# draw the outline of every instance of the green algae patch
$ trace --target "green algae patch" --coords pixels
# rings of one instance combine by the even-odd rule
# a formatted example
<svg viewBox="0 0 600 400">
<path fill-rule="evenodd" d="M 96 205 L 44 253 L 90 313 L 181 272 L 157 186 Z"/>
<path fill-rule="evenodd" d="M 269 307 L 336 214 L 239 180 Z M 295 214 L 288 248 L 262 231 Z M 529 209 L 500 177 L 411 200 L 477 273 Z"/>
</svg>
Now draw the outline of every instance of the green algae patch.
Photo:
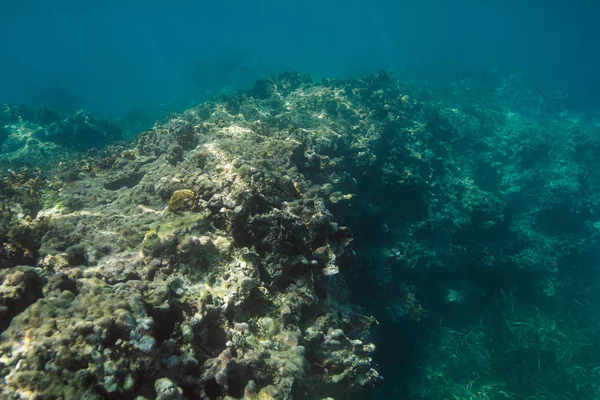
<svg viewBox="0 0 600 400">
<path fill-rule="evenodd" d="M 64 207 L 63 200 L 61 197 L 59 192 L 55 190 L 44 190 L 41 196 L 42 210 L 50 209 L 56 207 L 60 209 Z"/>
<path fill-rule="evenodd" d="M 182 189 L 174 192 L 169 201 L 168 206 L 169 210 L 175 213 L 179 213 L 187 211 L 193 211 L 197 208 L 198 198 L 195 192 L 191 190 L 187 189 Z"/>
<path fill-rule="evenodd" d="M 157 233 L 161 236 L 166 236 L 166 235 L 178 232 L 184 233 L 185 232 L 197 232 L 202 233 L 210 229 L 210 215 L 208 211 L 200 213 L 192 212 L 185 212 L 171 217 L 159 225 Z"/>
<path fill-rule="evenodd" d="M 210 228 L 209 213 L 197 213 L 187 212 L 172 217 L 162 223 L 151 228 L 147 231 L 142 242 L 141 251 L 144 256 L 155 256 L 161 252 L 169 250 L 174 251 L 177 244 L 184 235 L 192 233 L 204 233 Z"/>
<path fill-rule="evenodd" d="M 157 251 L 161 244 L 161 240 L 159 236 L 156 228 L 151 228 L 146 234 L 142 242 L 142 246 L 141 250 L 142 254 L 146 256 L 150 255 L 154 255 Z"/>
</svg>

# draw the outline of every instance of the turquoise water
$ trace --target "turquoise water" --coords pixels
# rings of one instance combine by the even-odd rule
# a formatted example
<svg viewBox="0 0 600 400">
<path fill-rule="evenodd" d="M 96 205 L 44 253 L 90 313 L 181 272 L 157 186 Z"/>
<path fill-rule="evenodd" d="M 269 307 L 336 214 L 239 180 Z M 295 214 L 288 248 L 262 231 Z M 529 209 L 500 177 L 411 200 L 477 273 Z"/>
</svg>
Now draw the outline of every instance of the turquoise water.
<svg viewBox="0 0 600 400">
<path fill-rule="evenodd" d="M 125 2 L 109 1 L 92 5 L 73 1 L 46 2 L 30 0 L 11 4 L 3 3 L 0 15 L 0 37 L 4 60 L 0 66 L 4 82 L 0 90 L 0 101 L 85 107 L 94 112 L 124 112 L 135 106 L 152 106 L 197 100 L 238 86 L 249 87 L 258 76 L 294 69 L 318 77 L 334 77 L 362 74 L 383 68 L 398 70 L 423 67 L 435 63 L 474 67 L 507 68 L 535 76 L 548 85 L 560 87 L 583 101 L 597 101 L 599 51 L 598 46 L 597 3 L 585 0 L 572 2 L 532 0 L 454 1 L 347 1 L 343 3 L 328 1 L 283 2 L 271 1 L 245 2 L 241 1 L 217 2 L 182 0 L 175 1 Z"/>
<path fill-rule="evenodd" d="M 0 399 L 409 399 L 513 399 L 600 399 L 600 156 L 600 5 L 590 1 L 521 0 L 289 2 L 253 1 L 42 2 L 34 0 L 0 5 L 0 371 Z"/>
</svg>

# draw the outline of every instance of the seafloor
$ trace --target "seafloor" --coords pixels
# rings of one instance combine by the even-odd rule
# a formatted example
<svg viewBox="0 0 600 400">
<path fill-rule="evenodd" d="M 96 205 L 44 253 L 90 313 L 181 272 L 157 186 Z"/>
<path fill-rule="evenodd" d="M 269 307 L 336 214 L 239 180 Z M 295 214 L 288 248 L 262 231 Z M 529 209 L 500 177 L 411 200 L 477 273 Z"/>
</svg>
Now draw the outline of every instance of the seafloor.
<svg viewBox="0 0 600 400">
<path fill-rule="evenodd" d="M 454 80 L 399 82 L 385 71 L 364 78 L 313 82 L 309 76 L 289 73 L 257 82 L 253 89 L 168 116 L 130 141 L 117 122 L 100 121 L 84 111 L 69 116 L 15 105 L 0 105 L 0 398 L 14 400 L 141 399 L 600 399 L 599 273 L 600 231 L 600 126 L 593 116 L 576 114 L 564 96 L 544 91 L 516 76 L 491 71 Z"/>
</svg>

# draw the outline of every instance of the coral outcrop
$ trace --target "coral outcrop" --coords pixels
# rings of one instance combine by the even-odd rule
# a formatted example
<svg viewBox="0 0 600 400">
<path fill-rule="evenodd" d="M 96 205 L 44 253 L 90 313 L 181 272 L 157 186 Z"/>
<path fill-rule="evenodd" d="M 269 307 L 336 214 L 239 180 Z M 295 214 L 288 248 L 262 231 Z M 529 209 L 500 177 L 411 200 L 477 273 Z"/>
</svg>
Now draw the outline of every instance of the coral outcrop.
<svg viewBox="0 0 600 400">
<path fill-rule="evenodd" d="M 362 78 L 313 82 L 309 76 L 291 73 L 259 81 L 252 89 L 169 116 L 141 134 L 134 145 L 121 144 L 71 156 L 58 162 L 3 171 L 0 186 L 0 397 L 10 399 L 350 399 L 354 398 L 475 399 L 597 399 L 600 395 L 597 303 L 600 220 L 598 123 L 576 115 L 561 96 L 533 89 L 517 76 L 495 72 L 449 82 L 417 81 L 401 84 L 385 71 Z M 6 147 L 27 126 L 15 124 L 28 109 L 9 108 L 0 117 Z M 26 134 L 49 141 L 70 137 L 68 126 L 55 137 Z M 79 115 L 72 124 L 87 120 Z"/>
<path fill-rule="evenodd" d="M 269 99 L 255 100 L 248 94 L 224 104 L 207 103 L 163 121 L 142 134 L 136 147 L 98 157 L 85 157 L 74 163 L 58 166 L 54 174 L 59 183 L 43 186 L 43 196 L 54 199 L 24 220 L 15 215 L 13 220 L 39 234 L 31 246 L 31 261 L 28 273 L 33 275 L 20 298 L 11 299 L 11 324 L 0 339 L 1 394 L 5 398 L 47 398 L 65 395 L 70 398 L 263 398 L 283 399 L 343 396 L 344 390 L 366 390 L 383 382 L 371 358 L 375 346 L 368 341 L 369 328 L 375 320 L 348 302 L 345 285 L 339 273 L 351 261 L 352 233 L 336 222 L 327 205 L 331 196 L 339 205 L 351 197 L 331 190 L 318 165 L 320 157 L 312 146 L 324 146 L 326 131 L 311 133 L 310 129 L 319 128 L 317 115 L 302 128 L 291 125 L 279 95 L 272 96 L 275 82 L 260 84 L 257 90 Z M 296 74 L 284 77 L 288 94 L 310 80 Z M 16 211 L 20 200 L 17 195 L 4 199 L 8 212 Z M 26 278 L 14 274 L 5 277 L 7 290 Z M 12 246 L 24 246 L 30 238 L 14 237 Z M 22 262 L 4 256 L 7 267 Z M 233 101 L 240 107 L 235 113 Z"/>
</svg>

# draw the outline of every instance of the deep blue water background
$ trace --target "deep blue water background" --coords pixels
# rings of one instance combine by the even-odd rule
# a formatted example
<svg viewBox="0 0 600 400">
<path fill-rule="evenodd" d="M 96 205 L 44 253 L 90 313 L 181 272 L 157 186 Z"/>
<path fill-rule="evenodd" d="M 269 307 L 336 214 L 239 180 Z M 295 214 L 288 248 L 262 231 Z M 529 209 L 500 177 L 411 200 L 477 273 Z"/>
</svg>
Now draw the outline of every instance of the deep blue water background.
<svg viewBox="0 0 600 400">
<path fill-rule="evenodd" d="M 185 0 L 159 1 L 104 1 L 100 2 L 23 0 L 18 2 L 2 0 L 0 4 L 0 102 L 22 102 L 33 106 L 45 104 L 51 107 L 84 107 L 99 114 L 122 113 L 133 107 L 202 100 L 206 96 L 218 93 L 221 87 L 243 86 L 260 75 L 288 69 L 329 77 L 363 74 L 379 68 L 389 68 L 401 75 L 402 70 L 435 64 L 508 69 L 534 76 L 546 85 L 560 88 L 581 104 L 596 105 L 600 98 L 600 23 L 600 2 L 589 0 L 459 0 L 397 0 L 347 1 L 309 0 L 293 2 L 260 0 L 199 1 Z"/>
</svg>

